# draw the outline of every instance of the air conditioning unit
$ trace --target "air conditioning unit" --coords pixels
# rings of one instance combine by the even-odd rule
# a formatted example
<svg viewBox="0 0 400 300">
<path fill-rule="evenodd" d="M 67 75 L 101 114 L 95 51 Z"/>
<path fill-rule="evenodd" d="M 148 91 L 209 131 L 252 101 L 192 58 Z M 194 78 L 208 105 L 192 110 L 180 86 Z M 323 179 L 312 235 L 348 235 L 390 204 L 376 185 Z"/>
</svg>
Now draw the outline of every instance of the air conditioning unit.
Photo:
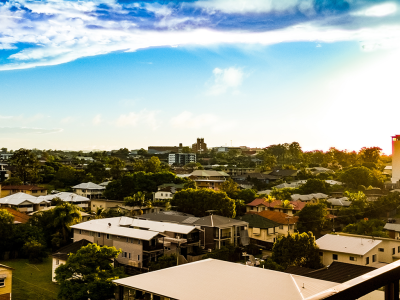
<svg viewBox="0 0 400 300">
<path fill-rule="evenodd" d="M 212 252 L 212 249 L 208 249 L 208 252 Z"/>
</svg>

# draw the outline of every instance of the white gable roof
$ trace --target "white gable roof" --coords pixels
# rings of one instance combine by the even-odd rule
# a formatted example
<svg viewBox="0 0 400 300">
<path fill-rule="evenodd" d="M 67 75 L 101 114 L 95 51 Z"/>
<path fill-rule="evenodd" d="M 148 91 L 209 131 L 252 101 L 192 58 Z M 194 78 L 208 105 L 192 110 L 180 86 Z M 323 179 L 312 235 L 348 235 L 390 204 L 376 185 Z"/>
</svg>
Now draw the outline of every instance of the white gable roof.
<svg viewBox="0 0 400 300">
<path fill-rule="evenodd" d="M 106 188 L 104 187 L 91 182 L 87 182 L 89 183 L 82 183 L 78 185 L 72 187 L 72 188 L 77 189 L 97 189 L 102 190 Z"/>
<path fill-rule="evenodd" d="M 60 192 L 60 193 L 37 197 L 39 198 L 50 201 L 55 198 L 57 197 L 61 199 L 62 201 L 67 202 L 79 202 L 90 201 L 90 199 L 86 197 L 81 196 L 74 193 L 64 192 Z"/>
<path fill-rule="evenodd" d="M 26 201 L 27 201 L 33 204 L 47 203 L 47 201 L 31 195 L 24 193 L 20 192 L 1 198 L 0 199 L 0 204 L 19 205 Z"/>
<path fill-rule="evenodd" d="M 382 242 L 381 240 L 365 239 L 359 237 L 355 237 L 338 235 L 327 234 L 315 241 L 321 250 L 324 250 L 336 252 L 354 254 L 359 255 L 363 255 L 365 254 L 377 246 Z"/>
<path fill-rule="evenodd" d="M 296 201 L 297 200 L 305 201 L 309 201 L 313 199 L 325 199 L 329 196 L 328 195 L 321 193 L 314 193 L 316 194 L 311 194 L 305 195 L 295 194 L 291 196 L 292 200 Z"/>
<path fill-rule="evenodd" d="M 177 299 L 203 300 L 240 299 L 265 300 L 302 300 L 337 285 L 336 283 L 309 278 L 265 269 L 246 266 L 241 264 L 211 259 L 207 259 L 200 261 L 120 279 L 114 281 L 115 283 L 172 298 Z M 251 288 L 260 284 L 262 282 L 262 287 Z"/>
</svg>

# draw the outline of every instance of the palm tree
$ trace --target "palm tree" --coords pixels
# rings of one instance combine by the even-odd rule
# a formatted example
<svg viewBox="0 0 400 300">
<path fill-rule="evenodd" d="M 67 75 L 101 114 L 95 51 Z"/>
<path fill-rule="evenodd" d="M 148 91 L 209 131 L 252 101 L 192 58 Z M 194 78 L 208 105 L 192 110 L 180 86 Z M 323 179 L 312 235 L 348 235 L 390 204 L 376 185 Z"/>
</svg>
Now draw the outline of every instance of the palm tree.
<svg viewBox="0 0 400 300">
<path fill-rule="evenodd" d="M 60 205 L 56 206 L 53 210 L 54 224 L 55 227 L 59 227 L 62 229 L 63 239 L 64 244 L 67 244 L 68 233 L 70 230 L 70 226 L 80 221 L 81 220 L 81 216 L 80 209 L 79 207 L 75 205 L 70 203 L 65 202 Z"/>
<path fill-rule="evenodd" d="M 97 207 L 95 214 L 94 213 L 95 219 L 99 219 L 104 218 L 105 209 L 103 208 Z"/>
<path fill-rule="evenodd" d="M 263 198 L 265 199 L 263 200 L 269 204 L 268 207 L 270 211 L 270 207 L 271 203 L 275 201 L 275 200 L 272 196 L 268 195 L 266 196 L 268 197 Z"/>
</svg>

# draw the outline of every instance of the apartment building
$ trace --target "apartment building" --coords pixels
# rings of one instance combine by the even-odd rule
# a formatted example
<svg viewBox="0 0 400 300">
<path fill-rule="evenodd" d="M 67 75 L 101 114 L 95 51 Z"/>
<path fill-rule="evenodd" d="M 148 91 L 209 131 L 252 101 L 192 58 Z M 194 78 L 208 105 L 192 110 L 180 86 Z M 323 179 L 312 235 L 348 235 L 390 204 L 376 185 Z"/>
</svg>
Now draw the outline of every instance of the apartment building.
<svg viewBox="0 0 400 300">
<path fill-rule="evenodd" d="M 175 164 L 184 165 L 190 163 L 196 162 L 196 154 L 192 153 L 170 153 L 168 157 L 168 164 L 170 165 Z"/>
<path fill-rule="evenodd" d="M 184 256 L 193 252 L 195 247 L 200 247 L 199 230 L 196 226 L 149 221 L 147 220 L 134 219 L 127 217 L 112 218 L 92 220 L 71 226 L 74 231 L 74 242 L 84 239 L 102 246 L 113 246 L 123 251 L 116 260 L 121 264 L 147 268 L 150 262 L 155 261 L 166 252 L 171 253 L 175 252 L 184 255 Z"/>
<path fill-rule="evenodd" d="M 195 181 L 198 188 L 207 188 L 217 190 L 221 189 L 220 188 L 222 183 L 226 181 L 230 176 L 226 173 L 221 171 L 207 170 L 196 170 L 187 176 L 191 178 Z"/>
</svg>

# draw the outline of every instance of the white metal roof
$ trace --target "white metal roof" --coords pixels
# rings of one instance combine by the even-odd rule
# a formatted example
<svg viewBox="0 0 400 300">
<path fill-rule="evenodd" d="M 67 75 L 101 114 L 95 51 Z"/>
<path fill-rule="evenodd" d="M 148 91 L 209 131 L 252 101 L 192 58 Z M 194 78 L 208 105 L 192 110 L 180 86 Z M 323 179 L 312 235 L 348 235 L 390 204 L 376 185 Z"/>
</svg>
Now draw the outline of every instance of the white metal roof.
<svg viewBox="0 0 400 300">
<path fill-rule="evenodd" d="M 328 195 L 321 193 L 313 193 L 315 194 L 311 194 L 305 195 L 295 194 L 291 196 L 292 200 L 311 201 L 309 200 L 316 199 L 325 199 L 329 196 Z"/>
<path fill-rule="evenodd" d="M 173 223 L 153 221 L 147 220 L 128 218 L 130 217 L 119 217 L 119 226 L 130 226 L 134 227 L 147 228 L 148 230 L 160 232 L 164 233 L 165 232 L 170 232 L 183 234 L 187 234 L 198 228 L 193 225 L 185 225 Z"/>
<path fill-rule="evenodd" d="M 87 182 L 89 183 L 82 183 L 78 185 L 72 187 L 72 188 L 79 189 L 105 189 L 105 187 L 101 186 L 91 182 Z"/>
<path fill-rule="evenodd" d="M 400 232 L 400 224 L 386 223 L 384 227 L 384 229 L 389 230 L 397 231 Z"/>
<path fill-rule="evenodd" d="M 143 240 L 149 240 L 161 234 L 154 231 L 130 228 L 119 226 L 120 217 L 116 218 L 111 218 L 91 220 L 86 222 L 81 223 L 71 226 L 71 228 L 103 233 L 108 234 L 133 238 Z M 108 225 L 111 224 L 111 226 Z"/>
<path fill-rule="evenodd" d="M 340 206 L 347 207 L 351 205 L 351 201 L 349 201 L 347 197 L 343 197 L 341 198 L 331 198 L 326 200 L 334 206 Z"/>
<path fill-rule="evenodd" d="M 267 300 L 271 299 L 288 300 L 302 300 L 315 294 L 336 286 L 337 283 L 319 280 L 281 272 L 247 266 L 241 264 L 211 259 L 207 259 L 191 263 L 116 280 L 113 281 L 118 284 L 150 292 L 175 299 L 205 300 L 238 299 Z"/>
<path fill-rule="evenodd" d="M 365 254 L 377 246 L 382 242 L 381 240 L 367 239 L 358 237 L 354 237 L 338 235 L 327 234 L 316 240 L 316 242 L 320 249 L 328 251 L 361 255 Z"/>
<path fill-rule="evenodd" d="M 48 196 L 41 196 L 37 198 L 39 198 L 50 201 L 55 198 L 57 197 L 61 199 L 62 201 L 67 202 L 79 202 L 90 201 L 90 199 L 86 197 L 81 196 L 74 193 L 64 192 L 60 192 L 56 194 L 46 195 Z"/>
<path fill-rule="evenodd" d="M 0 204 L 19 205 L 26 201 L 27 201 L 33 204 L 47 203 L 47 201 L 31 195 L 24 193 L 20 192 L 1 198 L 0 199 Z"/>
</svg>

